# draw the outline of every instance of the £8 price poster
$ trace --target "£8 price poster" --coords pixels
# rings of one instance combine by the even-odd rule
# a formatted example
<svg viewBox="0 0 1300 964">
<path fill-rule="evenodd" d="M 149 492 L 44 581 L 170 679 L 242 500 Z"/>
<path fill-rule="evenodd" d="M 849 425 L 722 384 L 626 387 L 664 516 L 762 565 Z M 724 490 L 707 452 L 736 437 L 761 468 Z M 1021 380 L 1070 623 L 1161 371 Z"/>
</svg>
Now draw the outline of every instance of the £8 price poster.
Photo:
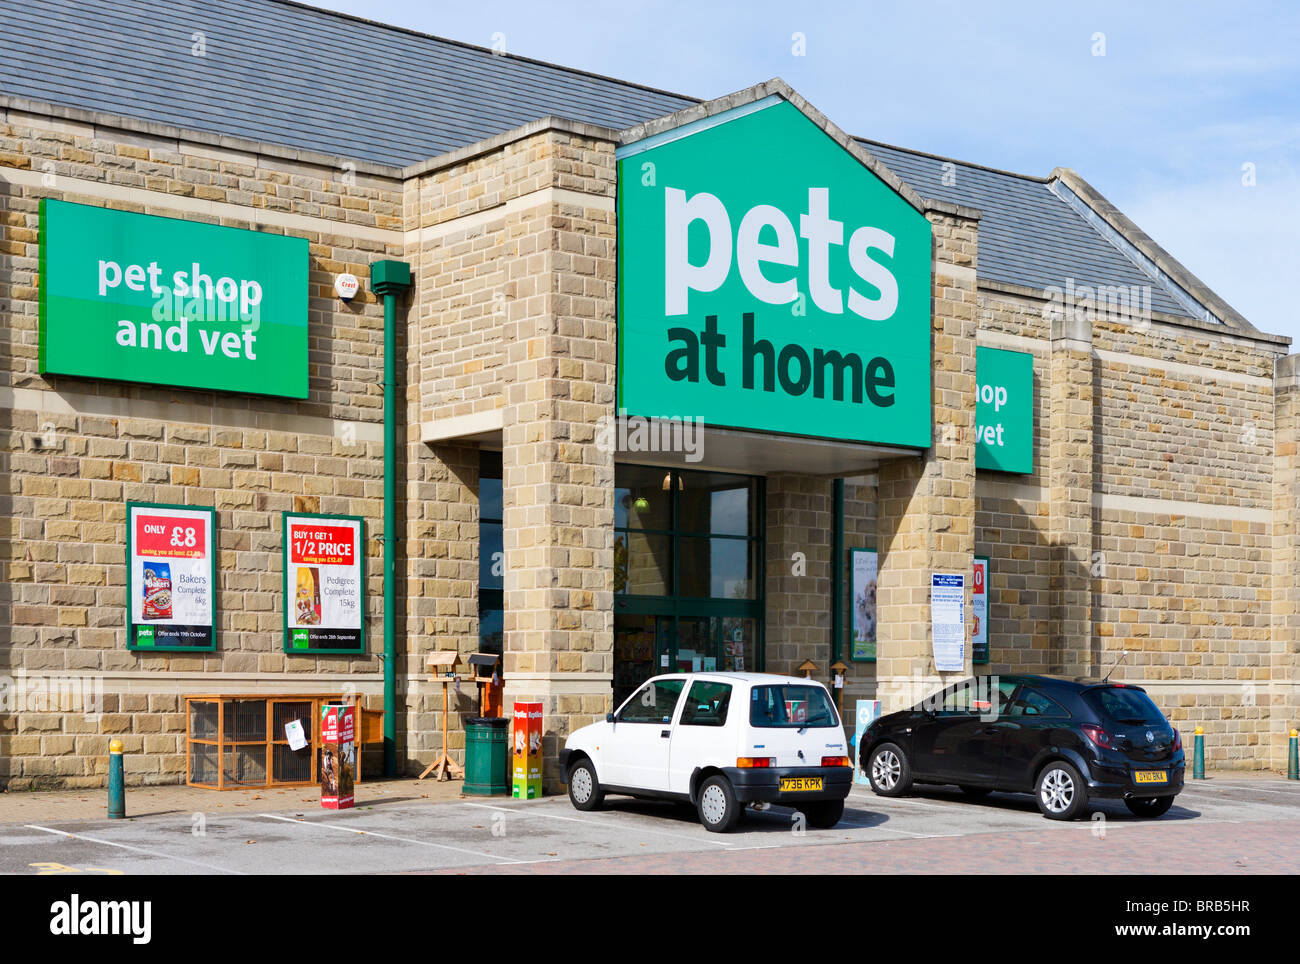
<svg viewBox="0 0 1300 964">
<path fill-rule="evenodd" d="M 356 654 L 365 653 L 364 620 L 364 520 L 359 517 L 285 513 L 283 524 L 284 645 L 285 653 L 335 653 Z"/>
<path fill-rule="evenodd" d="M 126 536 L 127 542 L 128 649 L 140 651 L 212 651 L 216 649 L 215 608 L 216 561 L 214 544 L 216 517 L 214 508 L 131 502 L 127 504 Z"/>
</svg>

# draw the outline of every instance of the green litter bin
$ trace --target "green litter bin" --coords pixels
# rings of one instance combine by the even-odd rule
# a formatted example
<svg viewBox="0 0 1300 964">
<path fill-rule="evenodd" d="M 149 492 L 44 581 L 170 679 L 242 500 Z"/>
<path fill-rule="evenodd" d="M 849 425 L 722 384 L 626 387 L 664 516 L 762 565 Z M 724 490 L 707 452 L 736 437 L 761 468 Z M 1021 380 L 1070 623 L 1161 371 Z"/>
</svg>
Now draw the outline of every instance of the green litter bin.
<svg viewBox="0 0 1300 964">
<path fill-rule="evenodd" d="M 503 795 L 511 792 L 508 778 L 509 720 L 503 717 L 481 717 L 468 719 L 466 726 L 466 756 L 464 793 L 479 795 Z"/>
</svg>

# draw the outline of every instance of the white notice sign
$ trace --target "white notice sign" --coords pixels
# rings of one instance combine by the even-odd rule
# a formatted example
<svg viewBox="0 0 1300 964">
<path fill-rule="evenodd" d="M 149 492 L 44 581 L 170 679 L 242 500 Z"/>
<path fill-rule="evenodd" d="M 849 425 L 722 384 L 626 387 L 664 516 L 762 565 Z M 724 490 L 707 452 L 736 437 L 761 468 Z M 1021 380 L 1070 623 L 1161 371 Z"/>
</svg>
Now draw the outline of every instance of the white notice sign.
<svg viewBox="0 0 1300 964">
<path fill-rule="evenodd" d="M 937 672 L 963 671 L 964 667 L 965 630 L 964 603 L 965 575 L 933 573 L 931 589 L 931 616 L 933 656 Z"/>
</svg>

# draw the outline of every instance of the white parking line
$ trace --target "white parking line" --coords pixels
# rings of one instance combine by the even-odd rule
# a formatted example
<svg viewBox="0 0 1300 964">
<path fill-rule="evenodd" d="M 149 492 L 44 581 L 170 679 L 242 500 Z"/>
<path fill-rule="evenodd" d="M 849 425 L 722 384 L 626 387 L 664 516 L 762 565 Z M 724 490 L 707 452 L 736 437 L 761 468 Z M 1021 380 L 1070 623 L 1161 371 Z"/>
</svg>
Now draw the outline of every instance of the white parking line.
<svg viewBox="0 0 1300 964">
<path fill-rule="evenodd" d="M 1255 792 L 1277 793 L 1285 795 L 1300 795 L 1300 784 L 1293 788 L 1271 788 L 1246 785 L 1224 784 L 1207 785 L 1197 784 L 1191 784 L 1187 787 L 1196 790 L 1222 790 L 1231 789 Z"/>
<path fill-rule="evenodd" d="M 477 803 L 464 802 L 460 805 L 493 810 L 528 817 L 540 817 L 598 827 L 602 824 L 612 824 L 608 829 L 627 833 L 627 828 L 613 825 L 613 821 L 603 818 L 582 818 L 542 812 L 530 812 L 530 808 L 509 808 Z M 638 823 L 636 827 L 638 831 L 646 833 L 686 840 L 696 843 L 709 844 L 732 850 L 732 845 L 722 841 L 716 841 L 703 837 L 646 828 Z"/>
<path fill-rule="evenodd" d="M 304 820 L 263 812 L 262 817 L 324 829 L 328 829 L 413 844 L 439 849 L 454 851 L 459 853 L 492 860 L 505 864 L 513 864 L 525 862 L 492 854 L 411 838 L 395 836 L 376 831 L 353 828 L 315 821 Z"/>
<path fill-rule="evenodd" d="M 24 825 L 27 829 L 31 829 L 78 840 L 126 850 L 153 857 L 189 864 L 220 873 L 239 875 L 245 875 L 240 871 L 224 868 L 216 865 L 124 844 L 36 825 Z"/>
</svg>

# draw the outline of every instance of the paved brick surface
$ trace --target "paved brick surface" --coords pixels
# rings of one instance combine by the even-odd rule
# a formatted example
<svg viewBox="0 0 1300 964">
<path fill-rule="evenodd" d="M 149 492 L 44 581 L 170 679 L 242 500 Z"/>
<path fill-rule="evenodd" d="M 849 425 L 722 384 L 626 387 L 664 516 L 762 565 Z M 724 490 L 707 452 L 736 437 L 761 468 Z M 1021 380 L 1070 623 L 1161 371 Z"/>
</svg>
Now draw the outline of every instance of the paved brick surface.
<svg viewBox="0 0 1300 964">
<path fill-rule="evenodd" d="M 770 847 L 713 851 L 461 868 L 446 873 L 538 874 L 721 874 L 729 875 L 806 874 L 1214 874 L 1295 874 L 1300 868 L 1300 819 L 1261 821 L 1227 827 L 1218 824 L 1134 825 L 1110 828 L 1104 836 L 1094 835 L 1088 824 L 1029 831 L 943 836 L 798 848 Z"/>
<path fill-rule="evenodd" d="M 531 801 L 459 797 L 460 784 L 368 784 L 358 810 L 322 811 L 307 791 L 265 794 L 241 807 L 236 794 L 198 791 L 157 799 L 156 813 L 146 814 L 141 799 L 128 796 L 128 820 L 77 819 L 74 811 L 88 804 L 59 794 L 40 814 L 0 826 L 0 874 L 272 874 L 461 873 L 1018 873 L 1094 873 L 1227 874 L 1294 873 L 1300 865 L 1300 783 L 1226 776 L 1188 787 L 1165 818 L 1139 821 L 1117 802 L 1097 803 L 1095 819 L 1064 824 L 1045 821 L 1029 796 L 1000 794 L 971 802 L 954 789 L 938 788 L 900 799 L 883 799 L 857 787 L 848 799 L 844 819 L 834 829 L 799 831 L 794 812 L 780 807 L 747 815 L 734 834 L 705 832 L 690 806 L 613 797 L 601 812 L 579 813 L 561 796 Z"/>
<path fill-rule="evenodd" d="M 281 811 L 319 805 L 320 793 L 315 786 L 219 791 L 183 786 L 157 786 L 126 789 L 126 814 L 132 818 L 177 814 Z M 16 791 L 0 793 L 0 825 L 39 822 L 61 822 L 105 819 L 107 815 L 107 790 L 96 789 L 43 791 Z M 438 802 L 461 799 L 462 781 L 402 780 L 366 780 L 357 786 L 355 795 L 359 807 L 422 801 Z"/>
</svg>

